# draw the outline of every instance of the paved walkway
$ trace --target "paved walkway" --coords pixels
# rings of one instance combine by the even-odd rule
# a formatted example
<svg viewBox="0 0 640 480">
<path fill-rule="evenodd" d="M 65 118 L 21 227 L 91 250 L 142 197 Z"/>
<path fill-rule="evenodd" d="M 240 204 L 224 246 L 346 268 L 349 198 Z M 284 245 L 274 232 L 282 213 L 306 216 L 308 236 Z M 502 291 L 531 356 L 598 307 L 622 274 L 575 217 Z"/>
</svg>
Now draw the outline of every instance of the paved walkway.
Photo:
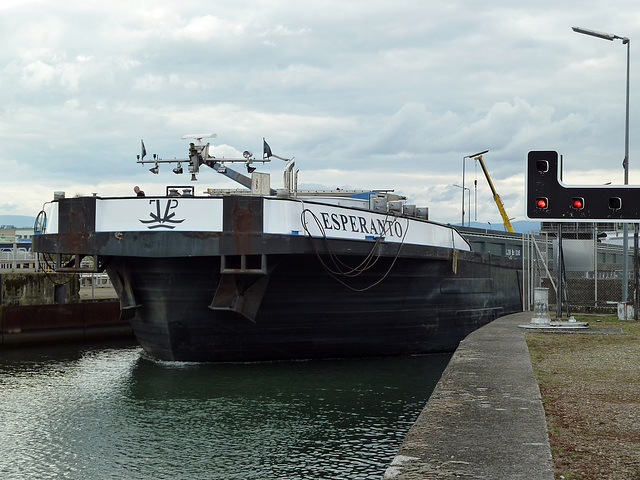
<svg viewBox="0 0 640 480">
<path fill-rule="evenodd" d="M 524 312 L 501 318 L 471 334 L 460 344 L 420 416 L 409 432 L 396 457 L 385 473 L 384 479 L 404 480 L 455 479 L 453 478 L 504 480 L 553 480 L 554 476 L 546 428 L 545 416 L 524 337 L 526 330 L 517 325 L 530 323 L 532 313 Z"/>
</svg>

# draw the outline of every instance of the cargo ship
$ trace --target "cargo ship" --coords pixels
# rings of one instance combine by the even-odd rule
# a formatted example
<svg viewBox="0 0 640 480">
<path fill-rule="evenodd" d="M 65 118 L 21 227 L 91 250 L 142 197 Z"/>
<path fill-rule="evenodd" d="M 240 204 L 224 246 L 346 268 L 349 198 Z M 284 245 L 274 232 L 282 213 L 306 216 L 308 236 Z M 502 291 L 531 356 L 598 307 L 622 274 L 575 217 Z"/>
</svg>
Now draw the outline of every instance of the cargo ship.
<svg viewBox="0 0 640 480">
<path fill-rule="evenodd" d="M 159 163 L 178 163 L 173 172 L 181 174 L 183 162 L 195 181 L 203 165 L 242 184 L 242 190 L 207 190 L 198 194 L 192 186 L 167 186 L 165 194 L 158 196 L 65 198 L 61 191 L 39 214 L 32 246 L 57 272 L 107 272 L 119 296 L 121 317 L 128 319 L 140 345 L 153 357 L 171 361 L 222 362 L 402 355 L 453 351 L 467 334 L 498 317 L 522 310 L 522 262 L 508 257 L 472 251 L 469 242 L 453 227 L 428 220 L 428 209 L 416 207 L 391 190 L 298 190 L 294 160 L 274 155 L 263 138 L 263 157 L 256 160 L 248 150 L 238 159 L 215 158 L 203 139 L 215 136 L 198 134 L 182 137 L 191 140 L 187 159 L 177 160 L 147 159 L 144 144 L 136 162 L 155 165 L 149 170 L 157 174 Z M 274 159 L 286 161 L 282 188 L 272 189 L 269 174 L 257 172 L 254 164 Z M 233 163 L 244 163 L 249 176 L 230 168 Z"/>
</svg>

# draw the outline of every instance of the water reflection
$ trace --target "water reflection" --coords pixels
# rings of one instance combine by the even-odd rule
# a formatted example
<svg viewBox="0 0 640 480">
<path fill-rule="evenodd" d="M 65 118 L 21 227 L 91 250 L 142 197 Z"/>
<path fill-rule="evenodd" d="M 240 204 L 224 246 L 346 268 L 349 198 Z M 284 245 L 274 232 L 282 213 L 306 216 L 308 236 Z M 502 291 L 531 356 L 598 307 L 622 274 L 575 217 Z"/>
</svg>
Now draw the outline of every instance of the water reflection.
<svg viewBox="0 0 640 480">
<path fill-rule="evenodd" d="M 136 347 L 32 350 L 0 353 L 0 478 L 145 479 L 379 479 L 447 364 L 449 356 L 437 356 L 245 364 L 180 364 L 154 361 Z"/>
</svg>

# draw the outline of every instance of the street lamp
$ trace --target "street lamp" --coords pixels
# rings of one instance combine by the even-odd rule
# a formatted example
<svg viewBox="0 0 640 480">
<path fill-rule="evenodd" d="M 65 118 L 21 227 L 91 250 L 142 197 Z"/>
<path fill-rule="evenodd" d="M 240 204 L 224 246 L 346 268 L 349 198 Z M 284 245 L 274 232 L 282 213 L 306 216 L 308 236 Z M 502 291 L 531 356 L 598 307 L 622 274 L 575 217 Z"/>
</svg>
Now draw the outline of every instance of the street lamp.
<svg viewBox="0 0 640 480">
<path fill-rule="evenodd" d="M 470 155 L 465 156 L 463 157 L 462 168 L 462 186 L 459 188 L 462 188 L 462 217 L 461 226 L 464 226 L 464 217 L 465 213 L 464 206 L 465 174 L 465 160 L 468 158 L 473 158 L 484 154 L 488 152 L 490 150 L 486 150 L 481 152 Z M 470 211 L 469 214 L 470 216 Z"/>
<path fill-rule="evenodd" d="M 463 190 L 463 201 L 464 199 L 464 192 L 465 190 L 469 192 L 468 196 L 468 200 L 469 212 L 470 212 L 470 208 L 471 192 L 469 188 L 460 186 L 461 185 L 453 184 L 453 186 L 460 188 Z M 468 226 L 470 226 L 470 214 L 469 215 Z M 461 226 L 464 226 L 464 223 L 463 224 L 462 222 Z M 464 221 L 464 219 L 463 218 L 463 223 Z"/>
<path fill-rule="evenodd" d="M 620 39 L 623 45 L 627 45 L 626 83 L 626 106 L 625 129 L 625 155 L 623 163 L 624 175 L 624 184 L 628 186 L 629 149 L 629 100 L 630 56 L 630 42 L 629 38 L 607 33 L 600 32 L 579 27 L 572 27 L 574 32 L 583 34 L 611 41 L 616 39 Z M 628 296 L 628 225 L 625 221 L 623 225 L 623 270 L 622 293 L 622 303 L 627 302 Z"/>
</svg>

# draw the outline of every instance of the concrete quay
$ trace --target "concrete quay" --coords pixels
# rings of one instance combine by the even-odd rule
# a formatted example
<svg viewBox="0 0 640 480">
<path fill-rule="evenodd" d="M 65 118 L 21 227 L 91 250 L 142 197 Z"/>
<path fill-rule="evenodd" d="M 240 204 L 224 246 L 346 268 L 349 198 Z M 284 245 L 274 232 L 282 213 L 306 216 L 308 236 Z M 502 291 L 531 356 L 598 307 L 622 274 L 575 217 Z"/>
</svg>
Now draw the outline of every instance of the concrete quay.
<svg viewBox="0 0 640 480">
<path fill-rule="evenodd" d="M 500 318 L 471 334 L 461 342 L 425 407 L 408 433 L 395 458 L 384 474 L 383 480 L 471 479 L 508 480 L 553 480 L 554 476 L 551 453 L 546 428 L 546 422 L 538 385 L 534 376 L 524 336 L 527 330 L 518 326 L 530 322 L 533 313 L 524 312 Z"/>
<path fill-rule="evenodd" d="M 133 339 L 133 335 L 129 322 L 120 318 L 120 305 L 112 287 L 104 288 L 79 287 L 78 275 L 69 274 L 30 272 L 13 273 L 0 273 L 0 349 L 24 347 L 36 345 L 57 344 L 63 342 L 72 343 L 121 339 Z"/>
</svg>

